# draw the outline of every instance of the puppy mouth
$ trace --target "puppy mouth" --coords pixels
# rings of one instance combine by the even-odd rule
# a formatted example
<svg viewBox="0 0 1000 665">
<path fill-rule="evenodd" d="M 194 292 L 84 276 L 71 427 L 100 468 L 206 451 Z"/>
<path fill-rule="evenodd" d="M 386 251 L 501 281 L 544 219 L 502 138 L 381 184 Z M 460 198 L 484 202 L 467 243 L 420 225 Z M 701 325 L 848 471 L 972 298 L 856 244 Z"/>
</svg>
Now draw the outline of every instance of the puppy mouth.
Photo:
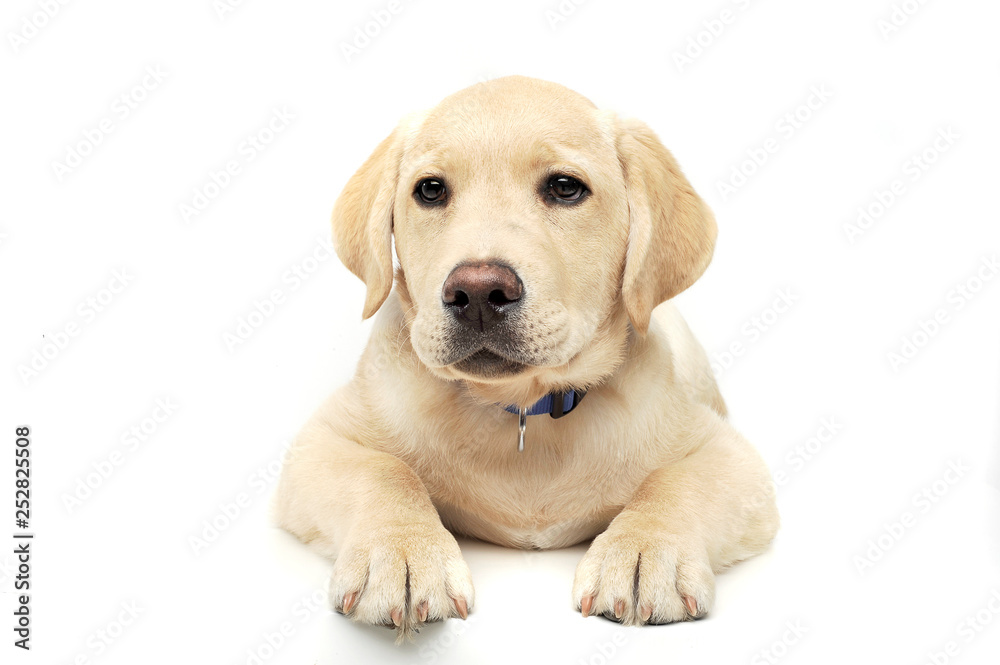
<svg viewBox="0 0 1000 665">
<path fill-rule="evenodd" d="M 499 378 L 511 376 L 518 374 L 527 368 L 526 364 L 513 360 L 484 348 L 454 363 L 453 367 L 464 373 L 483 378 Z"/>
</svg>

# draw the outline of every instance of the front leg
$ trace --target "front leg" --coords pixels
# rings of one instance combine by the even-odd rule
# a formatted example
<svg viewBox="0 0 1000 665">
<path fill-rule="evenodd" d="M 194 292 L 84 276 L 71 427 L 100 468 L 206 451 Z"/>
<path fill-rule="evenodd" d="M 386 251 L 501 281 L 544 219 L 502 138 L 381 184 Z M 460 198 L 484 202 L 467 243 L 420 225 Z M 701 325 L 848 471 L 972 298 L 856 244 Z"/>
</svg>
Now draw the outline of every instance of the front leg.
<svg viewBox="0 0 1000 665">
<path fill-rule="evenodd" d="M 471 575 L 454 537 L 445 529 L 419 476 L 395 456 L 363 446 L 341 434 L 348 428 L 337 422 L 338 404 L 333 400 L 304 427 L 287 456 L 276 498 L 276 515 L 278 524 L 335 561 L 330 583 L 330 599 L 335 609 L 361 622 L 398 627 L 400 639 L 424 622 L 459 616 L 465 618 L 474 601 Z"/>
<path fill-rule="evenodd" d="M 577 568 L 573 590 L 574 605 L 586 616 L 593 612 L 630 624 L 664 623 L 701 617 L 711 609 L 714 599 L 714 574 L 734 563 L 762 551 L 772 539 L 779 525 L 772 481 L 760 456 L 728 423 L 714 414 L 706 415 L 695 431 L 706 432 L 705 440 L 682 459 L 653 471 L 642 483 L 627 506 L 595 540 Z"/>
</svg>

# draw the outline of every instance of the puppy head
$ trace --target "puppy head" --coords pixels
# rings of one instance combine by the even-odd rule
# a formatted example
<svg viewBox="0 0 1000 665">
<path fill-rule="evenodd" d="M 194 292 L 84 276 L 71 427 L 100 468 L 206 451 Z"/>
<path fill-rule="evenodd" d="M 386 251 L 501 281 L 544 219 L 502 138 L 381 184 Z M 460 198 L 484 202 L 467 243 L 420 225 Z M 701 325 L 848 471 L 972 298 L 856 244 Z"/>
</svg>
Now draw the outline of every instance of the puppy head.
<svg viewBox="0 0 1000 665">
<path fill-rule="evenodd" d="M 592 386 L 620 363 L 630 326 L 645 335 L 653 307 L 683 291 L 699 277 L 711 259 L 716 230 L 712 215 L 684 177 L 673 158 L 646 125 L 599 111 L 588 100 L 561 86 L 523 77 L 509 77 L 475 85 L 448 98 L 430 112 L 404 120 L 349 181 L 335 207 L 333 218 L 335 243 L 342 261 L 368 286 L 364 317 L 372 315 L 387 297 L 393 284 L 391 240 L 394 234 L 399 265 L 396 279 L 412 346 L 422 362 L 439 376 L 485 386 L 503 386 L 524 400 L 556 388 Z"/>
</svg>

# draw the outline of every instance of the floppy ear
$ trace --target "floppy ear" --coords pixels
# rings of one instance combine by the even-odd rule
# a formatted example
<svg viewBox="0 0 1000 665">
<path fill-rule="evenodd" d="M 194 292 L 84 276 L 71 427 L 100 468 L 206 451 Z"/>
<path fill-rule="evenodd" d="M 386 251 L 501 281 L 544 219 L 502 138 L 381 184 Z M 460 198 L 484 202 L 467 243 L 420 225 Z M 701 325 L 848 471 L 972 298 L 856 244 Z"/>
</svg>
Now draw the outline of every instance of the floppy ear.
<svg viewBox="0 0 1000 665">
<path fill-rule="evenodd" d="M 618 152 L 624 173 L 627 192 L 630 224 L 622 290 L 623 299 L 632 325 L 641 335 L 647 332 L 653 308 L 688 288 L 704 271 L 712 257 L 717 229 L 712 213 L 688 182 L 673 157 L 647 125 L 636 120 L 618 120 Z"/>
<path fill-rule="evenodd" d="M 339 257 L 346 267 L 363 281 L 368 289 L 362 317 L 366 319 L 375 313 L 389 295 L 393 282 L 391 239 L 393 219 L 393 204 L 397 185 L 401 151 L 398 129 L 383 141 L 347 183 L 335 205 L 332 218 L 334 244 Z"/>
</svg>

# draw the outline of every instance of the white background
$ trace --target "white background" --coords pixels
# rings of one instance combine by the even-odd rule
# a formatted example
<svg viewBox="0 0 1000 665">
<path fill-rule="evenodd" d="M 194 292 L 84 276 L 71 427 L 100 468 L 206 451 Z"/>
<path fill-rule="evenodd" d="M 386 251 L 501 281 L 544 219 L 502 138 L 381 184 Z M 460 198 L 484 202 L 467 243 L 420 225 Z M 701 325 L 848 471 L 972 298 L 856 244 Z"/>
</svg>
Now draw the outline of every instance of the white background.
<svg viewBox="0 0 1000 665">
<path fill-rule="evenodd" d="M 0 218 L 1 437 L 12 461 L 15 425 L 32 426 L 33 648 L 29 654 L 13 647 L 13 545 L 1 547 L 3 663 L 249 662 L 332 663 L 367 654 L 359 662 L 450 663 L 760 662 L 988 663 L 1000 652 L 1000 460 L 997 455 L 1000 277 L 980 266 L 1000 251 L 996 198 L 1000 5 L 983 1 L 908 3 L 897 30 L 886 33 L 892 1 L 652 3 L 594 0 L 580 4 L 549 2 L 406 2 L 350 60 L 342 50 L 388 1 L 341 3 L 248 1 L 221 15 L 211 0 L 184 3 L 70 2 L 46 19 L 34 1 L 15 0 L 2 11 L 2 214 Z M 358 626 L 308 599 L 323 592 L 330 564 L 269 524 L 267 509 L 280 451 L 323 397 L 350 376 L 368 331 L 360 321 L 364 287 L 334 259 L 312 262 L 329 234 L 329 213 L 342 185 L 399 118 L 472 83 L 513 72 L 554 80 L 654 127 L 716 213 L 721 231 L 713 265 L 677 302 L 715 362 L 733 421 L 784 476 L 778 492 L 784 526 L 768 552 L 719 576 L 717 605 L 707 619 L 687 624 L 629 629 L 572 611 L 569 585 L 584 547 L 529 554 L 462 540 L 478 590 L 473 616 L 424 628 L 414 644 L 396 647 L 390 630 Z M 284 298 L 244 342 L 230 349 L 224 338 L 277 288 Z M 241 168 L 196 217 L 180 213 L 231 159 Z M 105 120 L 112 130 L 61 180 L 55 167 Z M 266 127 L 276 108 L 295 118 L 249 161 L 245 141 Z M 856 223 L 859 207 L 876 209 L 897 178 L 900 193 L 853 243 L 844 227 Z M 902 365 L 890 359 L 939 309 L 947 318 Z M 13 534 L 13 462 L 3 462 L 2 534 Z M 741 166 L 752 173 L 733 194 L 719 190 Z M 130 277 L 121 294 L 104 293 L 117 269 Z M 177 406 L 152 432 L 157 399 Z M 782 289 L 795 303 L 778 316 L 769 310 Z M 762 165 L 742 164 L 767 144 L 773 149 Z M 134 603 L 140 616 L 123 627 L 122 603 Z M 122 443 L 125 432 L 146 426 L 145 441 Z M 149 66 L 166 74 L 139 91 Z M 826 418 L 838 431 L 814 442 Z M 51 356 L 27 375 L 36 351 Z M 105 299 L 101 312 L 90 314 L 89 298 Z M 122 93 L 136 106 L 122 118 Z M 192 537 L 212 540 L 196 553 Z M 304 282 L 287 276 L 312 267 Z M 783 117 L 799 112 L 791 133 Z"/>
</svg>

